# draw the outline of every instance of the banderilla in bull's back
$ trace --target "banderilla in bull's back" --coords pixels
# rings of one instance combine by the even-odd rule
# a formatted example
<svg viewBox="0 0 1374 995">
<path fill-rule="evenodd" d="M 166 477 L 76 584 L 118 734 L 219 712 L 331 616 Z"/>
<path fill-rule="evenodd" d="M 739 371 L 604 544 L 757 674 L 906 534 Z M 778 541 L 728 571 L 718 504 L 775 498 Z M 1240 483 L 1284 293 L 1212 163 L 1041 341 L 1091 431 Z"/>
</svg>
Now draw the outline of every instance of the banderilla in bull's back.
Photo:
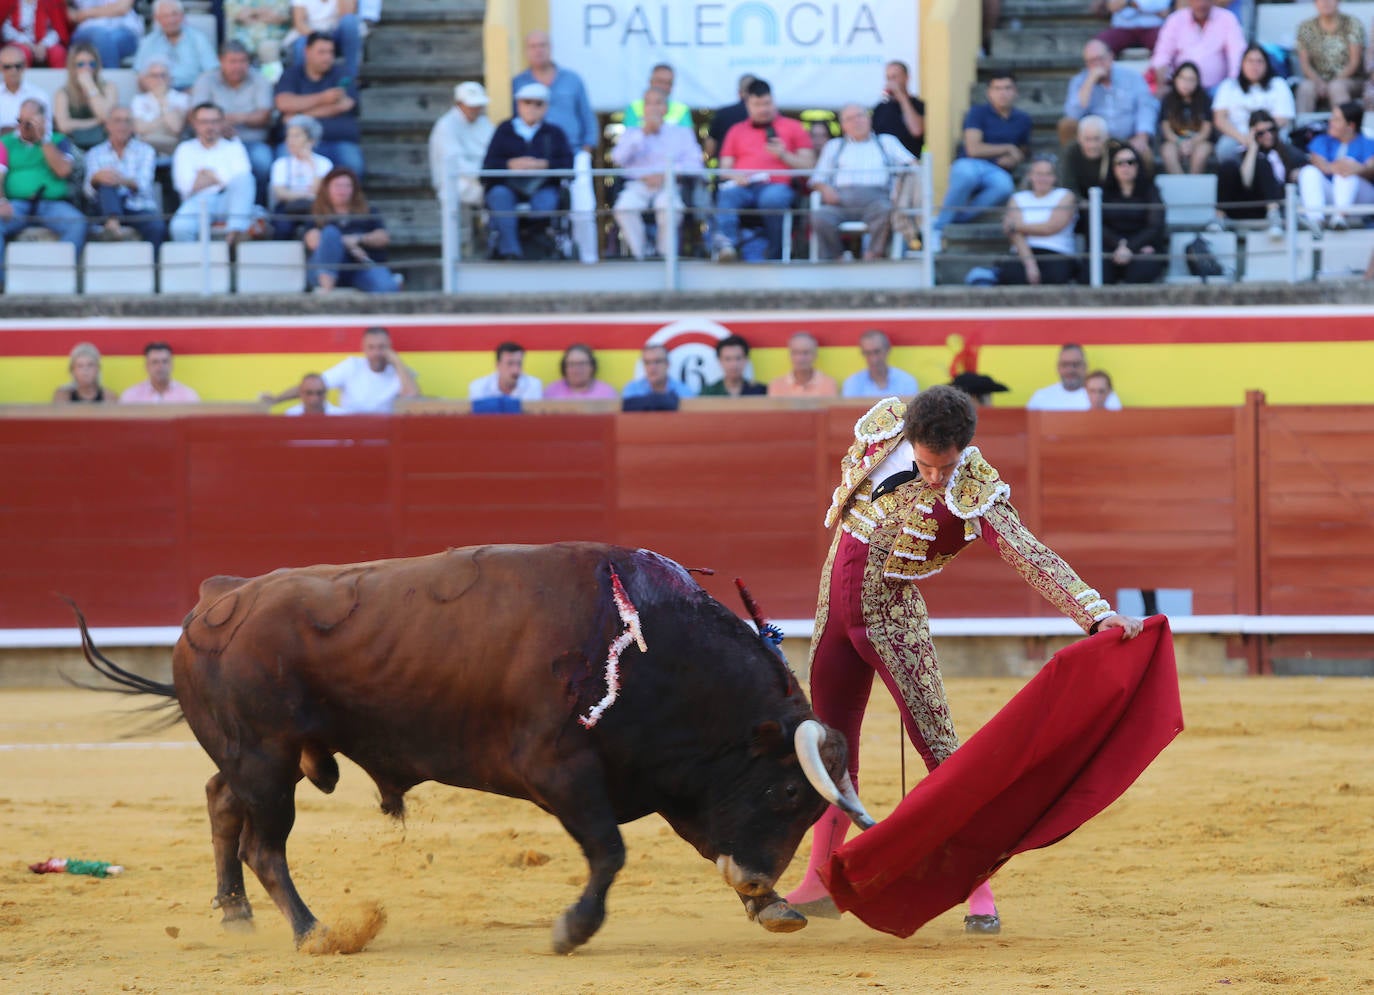
<svg viewBox="0 0 1374 995">
<path fill-rule="evenodd" d="M 586 854 L 590 872 L 583 893 L 555 920 L 552 947 L 566 954 L 589 940 L 605 919 L 607 892 L 626 859 L 619 825 L 658 811 L 679 835 L 719 869 L 752 918 L 772 932 L 794 932 L 807 922 L 773 891 L 802 838 L 830 802 L 839 805 L 861 824 L 872 824 L 848 780 L 844 737 L 819 723 L 785 662 L 754 631 L 701 588 L 680 564 L 650 551 L 590 543 L 466 547 L 424 557 L 285 569 L 255 578 L 213 577 L 205 581 L 173 652 L 173 681 L 167 685 L 123 669 L 98 650 L 75 603 L 85 660 L 109 682 L 98 689 L 166 698 L 169 722 L 185 720 L 218 768 L 206 786 L 218 885 L 214 901 L 228 926 L 252 925 L 242 868 L 246 862 L 290 923 L 298 946 L 317 952 L 359 949 L 381 928 L 381 918 L 361 932 L 327 931 L 295 890 L 284 852 L 302 777 L 328 794 L 338 783 L 341 753 L 375 780 L 384 812 L 400 817 L 408 789 L 427 780 L 533 800 L 556 816 Z"/>
</svg>

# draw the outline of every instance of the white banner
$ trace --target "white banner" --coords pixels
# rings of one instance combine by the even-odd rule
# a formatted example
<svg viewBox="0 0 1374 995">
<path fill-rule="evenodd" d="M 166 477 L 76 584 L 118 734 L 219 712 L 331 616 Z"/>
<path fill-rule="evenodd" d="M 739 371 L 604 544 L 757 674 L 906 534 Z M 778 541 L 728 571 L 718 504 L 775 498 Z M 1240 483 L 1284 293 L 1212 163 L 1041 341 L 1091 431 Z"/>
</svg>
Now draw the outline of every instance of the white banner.
<svg viewBox="0 0 1374 995">
<path fill-rule="evenodd" d="M 851 100 L 869 106 L 880 100 L 885 63 L 895 59 L 907 63 L 918 82 L 919 3 L 914 0 L 753 0 L 633 2 L 629 0 L 549 0 L 554 62 L 577 72 L 584 80 L 594 107 L 601 112 L 618 111 L 645 92 L 651 67 L 661 61 L 675 67 L 673 98 L 696 108 L 716 108 L 736 102 L 738 77 L 747 72 L 769 81 L 777 104 L 788 109 L 837 108 Z"/>
</svg>

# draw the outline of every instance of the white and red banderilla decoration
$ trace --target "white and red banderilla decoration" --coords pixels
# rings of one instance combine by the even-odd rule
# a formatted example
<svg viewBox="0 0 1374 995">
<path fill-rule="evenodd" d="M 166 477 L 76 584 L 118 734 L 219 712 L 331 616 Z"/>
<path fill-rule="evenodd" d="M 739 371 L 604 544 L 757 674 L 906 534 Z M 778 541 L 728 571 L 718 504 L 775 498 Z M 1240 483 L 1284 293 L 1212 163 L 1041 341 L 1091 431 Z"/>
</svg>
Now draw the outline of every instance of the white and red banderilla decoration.
<svg viewBox="0 0 1374 995">
<path fill-rule="evenodd" d="M 624 631 L 611 643 L 606 661 L 605 672 L 606 695 L 585 715 L 578 718 L 579 724 L 588 729 L 594 727 L 607 709 L 616 701 L 620 687 L 620 656 L 633 641 L 641 652 L 647 652 L 647 646 L 641 632 L 639 613 L 631 601 L 613 565 L 610 569 L 612 593 L 620 618 L 625 627 Z"/>
</svg>

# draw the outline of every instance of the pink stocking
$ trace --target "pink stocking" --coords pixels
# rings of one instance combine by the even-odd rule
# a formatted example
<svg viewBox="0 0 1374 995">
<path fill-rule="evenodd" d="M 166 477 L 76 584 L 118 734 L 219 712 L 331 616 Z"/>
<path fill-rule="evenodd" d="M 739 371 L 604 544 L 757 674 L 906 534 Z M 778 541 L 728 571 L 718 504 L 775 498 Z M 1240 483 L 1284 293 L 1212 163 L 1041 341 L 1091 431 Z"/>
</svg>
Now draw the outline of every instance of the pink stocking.
<svg viewBox="0 0 1374 995">
<path fill-rule="evenodd" d="M 831 805 L 814 826 L 811 852 L 806 873 L 802 881 L 785 899 L 792 904 L 810 902 L 829 896 L 826 888 L 819 875 L 819 869 L 827 863 L 831 854 L 841 846 L 852 821 L 839 807 Z"/>
<path fill-rule="evenodd" d="M 989 884 L 986 881 L 975 888 L 968 898 L 970 915 L 996 915 L 996 904 Z"/>
</svg>

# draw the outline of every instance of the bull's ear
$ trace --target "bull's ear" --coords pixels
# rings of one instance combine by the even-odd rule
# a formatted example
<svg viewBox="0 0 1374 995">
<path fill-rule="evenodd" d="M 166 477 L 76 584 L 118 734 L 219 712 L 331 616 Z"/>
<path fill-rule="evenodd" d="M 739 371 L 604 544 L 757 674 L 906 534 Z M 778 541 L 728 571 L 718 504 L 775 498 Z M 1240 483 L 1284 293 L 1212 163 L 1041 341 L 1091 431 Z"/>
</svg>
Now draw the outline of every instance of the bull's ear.
<svg viewBox="0 0 1374 995">
<path fill-rule="evenodd" d="M 751 752 L 757 756 L 768 754 L 778 749 L 785 739 L 781 726 L 778 722 L 769 720 L 761 723 L 754 728 L 751 739 Z"/>
</svg>

